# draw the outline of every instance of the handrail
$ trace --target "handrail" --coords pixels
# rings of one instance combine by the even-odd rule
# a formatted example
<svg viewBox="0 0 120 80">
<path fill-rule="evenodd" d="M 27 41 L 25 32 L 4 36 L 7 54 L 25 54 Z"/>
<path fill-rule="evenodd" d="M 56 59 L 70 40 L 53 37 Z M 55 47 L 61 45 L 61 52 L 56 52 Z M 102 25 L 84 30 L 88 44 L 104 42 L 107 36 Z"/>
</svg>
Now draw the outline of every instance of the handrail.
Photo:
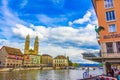
<svg viewBox="0 0 120 80">
<path fill-rule="evenodd" d="M 92 80 L 96 79 L 94 80 L 98 79 L 102 79 L 106 80 L 107 79 L 112 80 L 116 80 L 118 79 L 114 77 L 110 77 L 103 75 L 105 76 L 101 75 L 96 75 L 98 76 L 94 76 L 90 78 L 78 79 L 76 80 Z"/>
</svg>

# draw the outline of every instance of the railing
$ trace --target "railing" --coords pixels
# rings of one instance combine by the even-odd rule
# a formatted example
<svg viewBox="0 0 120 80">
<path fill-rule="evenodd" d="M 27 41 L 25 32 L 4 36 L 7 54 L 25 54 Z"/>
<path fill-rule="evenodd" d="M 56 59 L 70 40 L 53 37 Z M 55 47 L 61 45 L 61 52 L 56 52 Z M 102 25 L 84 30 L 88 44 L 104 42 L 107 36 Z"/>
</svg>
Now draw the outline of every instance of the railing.
<svg viewBox="0 0 120 80">
<path fill-rule="evenodd" d="M 102 61 L 102 57 L 84 57 L 84 59 L 96 61 L 101 62 Z"/>
<path fill-rule="evenodd" d="M 78 79 L 76 80 L 117 80 L 117 78 L 113 77 L 104 76 L 102 75 L 97 75 L 99 76 L 90 77 L 90 78 Z"/>
<path fill-rule="evenodd" d="M 110 53 L 104 52 L 103 54 L 102 52 L 102 57 L 107 58 L 120 58 L 120 53 Z"/>
</svg>

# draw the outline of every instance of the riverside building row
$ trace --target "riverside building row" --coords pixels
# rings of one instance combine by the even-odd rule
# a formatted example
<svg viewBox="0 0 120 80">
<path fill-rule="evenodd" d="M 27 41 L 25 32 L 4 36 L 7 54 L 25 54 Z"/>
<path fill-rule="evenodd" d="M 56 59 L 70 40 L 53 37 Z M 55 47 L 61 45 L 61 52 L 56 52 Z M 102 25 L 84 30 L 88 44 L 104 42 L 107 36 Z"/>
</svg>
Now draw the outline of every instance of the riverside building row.
<svg viewBox="0 0 120 80">
<path fill-rule="evenodd" d="M 66 67 L 70 66 L 68 64 L 68 59 L 67 57 L 62 55 L 58 55 L 58 56 L 54 58 L 51 56 L 47 54 L 38 55 L 40 54 L 38 54 L 39 44 L 38 35 L 35 39 L 34 45 L 34 49 L 30 49 L 30 39 L 29 35 L 26 36 L 25 45 L 24 54 L 22 53 L 20 49 L 14 48 L 13 47 L 3 46 L 0 50 L 0 67 L 7 67 L 11 68 L 26 67 L 39 67 L 44 66 L 42 67 L 46 66 L 53 67 L 51 66 L 56 67 Z"/>
</svg>

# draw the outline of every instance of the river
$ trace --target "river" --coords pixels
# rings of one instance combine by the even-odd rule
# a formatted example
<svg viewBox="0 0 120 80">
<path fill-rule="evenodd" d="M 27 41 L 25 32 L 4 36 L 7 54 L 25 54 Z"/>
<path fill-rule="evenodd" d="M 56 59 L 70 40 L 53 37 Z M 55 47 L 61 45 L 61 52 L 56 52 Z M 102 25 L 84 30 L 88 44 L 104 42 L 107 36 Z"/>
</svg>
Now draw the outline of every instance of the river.
<svg viewBox="0 0 120 80">
<path fill-rule="evenodd" d="M 85 72 L 85 70 L 82 70 L 79 69 L 75 70 L 35 70 L 23 71 L 19 71 L 5 72 L 0 72 L 0 80 L 73 80 L 82 79 L 83 77 L 83 72 Z M 99 75 L 103 73 L 103 70 L 99 69 L 95 69 L 97 70 L 91 70 L 89 71 L 90 73 L 91 74 L 95 76 L 95 75 Z"/>
</svg>

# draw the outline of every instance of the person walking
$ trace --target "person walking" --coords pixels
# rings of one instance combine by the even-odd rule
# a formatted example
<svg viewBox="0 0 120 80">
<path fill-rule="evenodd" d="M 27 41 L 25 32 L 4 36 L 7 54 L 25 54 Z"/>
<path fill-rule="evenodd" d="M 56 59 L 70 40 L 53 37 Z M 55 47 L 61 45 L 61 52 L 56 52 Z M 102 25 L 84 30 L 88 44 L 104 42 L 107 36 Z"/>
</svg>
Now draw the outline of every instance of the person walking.
<svg viewBox="0 0 120 80">
<path fill-rule="evenodd" d="M 107 75 L 107 76 L 114 77 L 114 71 L 111 67 L 109 70 L 108 68 Z"/>
<path fill-rule="evenodd" d="M 111 76 L 114 77 L 114 71 L 112 67 L 111 70 Z"/>
<path fill-rule="evenodd" d="M 120 72 L 118 72 L 117 80 L 120 80 Z"/>
</svg>

